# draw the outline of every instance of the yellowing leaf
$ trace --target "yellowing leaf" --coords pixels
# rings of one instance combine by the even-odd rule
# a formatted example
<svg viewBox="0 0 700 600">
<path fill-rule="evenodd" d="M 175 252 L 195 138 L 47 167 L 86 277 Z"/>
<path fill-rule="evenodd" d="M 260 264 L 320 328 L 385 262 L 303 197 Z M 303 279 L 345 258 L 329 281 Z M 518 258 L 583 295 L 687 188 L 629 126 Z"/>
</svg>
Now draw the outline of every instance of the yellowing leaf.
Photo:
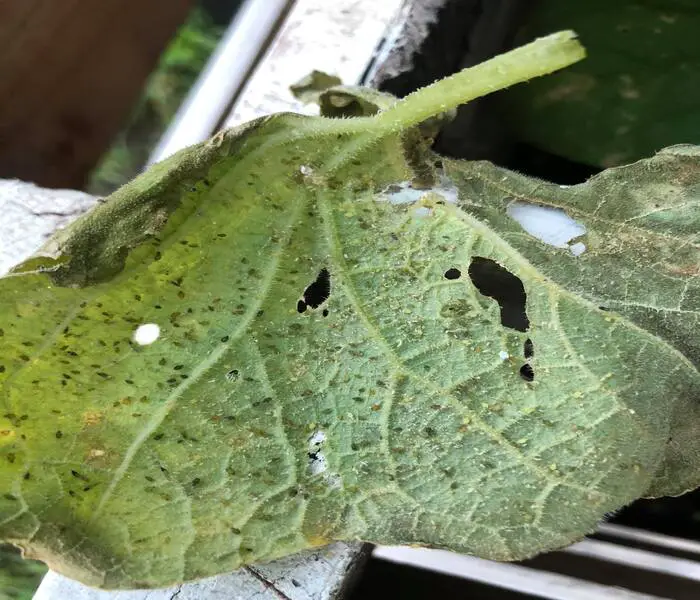
<svg viewBox="0 0 700 600">
<path fill-rule="evenodd" d="M 541 246 L 507 216 L 507 201 L 516 196 L 573 210 L 578 200 L 591 237 L 627 231 L 614 218 L 589 216 L 588 195 L 595 189 L 622 203 L 642 182 L 661 203 L 671 202 L 666 174 L 684 197 L 683 219 L 697 220 L 697 157 L 689 150 L 683 171 L 671 169 L 682 157 L 667 152 L 664 167 L 602 176 L 575 193 L 552 189 L 481 164 L 437 163 L 415 127 L 467 99 L 580 59 L 582 49 L 564 32 L 429 87 L 371 117 L 328 119 L 284 114 L 262 119 L 186 150 L 137 178 L 56 238 L 36 257 L 0 281 L 0 395 L 4 411 L 0 449 L 0 535 L 68 576 L 105 588 L 154 587 L 214 574 L 340 539 L 439 546 L 498 560 L 513 560 L 565 545 L 591 531 L 602 516 L 643 495 L 697 484 L 697 461 L 688 454 L 671 452 L 669 441 L 678 427 L 686 436 L 693 424 L 679 422 L 679 408 L 697 413 L 698 370 L 654 313 L 639 317 L 604 284 L 614 272 L 647 276 L 661 257 L 673 265 L 697 260 L 696 234 L 652 218 L 648 230 L 674 238 L 665 254 L 642 255 L 638 242 L 623 239 L 617 255 L 587 239 L 588 253 L 557 266 L 564 251 Z M 697 274 L 689 273 L 686 303 L 697 319 Z M 601 290 L 584 284 L 587 277 L 600 282 Z M 602 297 L 613 310 L 598 308 Z"/>
</svg>

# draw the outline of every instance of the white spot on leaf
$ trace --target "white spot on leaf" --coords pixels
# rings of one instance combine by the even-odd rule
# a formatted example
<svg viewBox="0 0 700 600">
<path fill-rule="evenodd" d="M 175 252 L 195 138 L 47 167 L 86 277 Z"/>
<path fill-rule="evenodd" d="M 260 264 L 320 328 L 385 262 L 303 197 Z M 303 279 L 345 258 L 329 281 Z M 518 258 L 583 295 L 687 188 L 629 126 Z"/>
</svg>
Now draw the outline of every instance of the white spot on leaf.
<svg viewBox="0 0 700 600">
<path fill-rule="evenodd" d="M 326 439 L 325 433 L 322 431 L 315 431 L 309 439 L 308 444 L 309 470 L 310 469 L 312 475 L 318 475 L 327 471 L 328 467 L 327 460 L 322 450 L 323 445 Z"/>
<path fill-rule="evenodd" d="M 152 344 L 160 337 L 160 328 L 157 324 L 151 323 L 140 325 L 133 334 L 133 340 L 135 343 L 143 346 Z"/>
<path fill-rule="evenodd" d="M 509 357 L 509 353 L 503 350 L 499 352 L 499 356 L 502 361 L 504 361 L 508 359 Z"/>
<path fill-rule="evenodd" d="M 573 243 L 569 248 L 571 252 L 574 256 L 579 256 L 585 252 L 586 248 L 585 243 L 584 245 L 582 242 Z"/>
<path fill-rule="evenodd" d="M 443 177 L 439 186 L 432 189 L 433 192 L 443 197 L 448 204 L 457 204 L 458 198 L 458 189 L 452 181 L 446 177 Z"/>
<path fill-rule="evenodd" d="M 325 432 L 318 430 L 313 433 L 309 440 L 309 445 L 319 445 L 323 444 L 326 440 Z"/>
<path fill-rule="evenodd" d="M 413 204 L 418 203 L 428 195 L 437 195 L 441 197 L 438 199 L 450 204 L 456 204 L 458 195 L 458 191 L 455 185 L 447 178 L 442 178 L 440 185 L 431 188 L 421 189 L 413 188 L 410 181 L 405 181 L 392 185 L 387 188 L 376 198 L 381 201 L 387 201 L 393 204 Z"/>
<path fill-rule="evenodd" d="M 310 437 L 308 441 L 308 447 L 309 469 L 312 475 L 317 476 L 321 476 L 328 486 L 336 489 L 341 487 L 342 483 L 342 479 L 338 473 L 332 473 L 328 472 L 328 461 L 323 451 L 323 447 L 326 441 L 325 431 L 317 430 Z"/>
<path fill-rule="evenodd" d="M 516 201 L 510 204 L 507 209 L 507 214 L 512 218 L 528 233 L 541 241 L 557 248 L 569 248 L 574 255 L 578 256 L 586 249 L 584 243 L 578 242 L 570 245 L 570 241 L 587 233 L 585 226 L 571 218 L 564 210 Z"/>
<path fill-rule="evenodd" d="M 410 181 L 405 181 L 398 184 L 390 186 L 377 198 L 386 201 L 392 204 L 412 204 L 418 202 L 425 193 L 425 190 L 412 189 Z"/>
</svg>

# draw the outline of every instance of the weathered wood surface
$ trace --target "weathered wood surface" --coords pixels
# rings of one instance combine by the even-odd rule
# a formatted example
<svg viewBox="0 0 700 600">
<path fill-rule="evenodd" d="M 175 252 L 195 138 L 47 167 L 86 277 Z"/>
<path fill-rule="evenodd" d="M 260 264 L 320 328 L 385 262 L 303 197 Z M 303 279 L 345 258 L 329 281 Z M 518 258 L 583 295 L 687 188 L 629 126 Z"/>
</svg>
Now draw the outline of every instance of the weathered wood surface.
<svg viewBox="0 0 700 600">
<path fill-rule="evenodd" d="M 82 192 L 71 190 L 50 190 L 17 180 L 0 180 L 0 275 L 6 272 L 9 268 L 35 251 L 55 230 L 64 226 L 95 204 L 96 198 Z"/>
<path fill-rule="evenodd" d="M 367 553 L 358 545 L 334 544 L 315 552 L 299 554 L 266 564 L 247 567 L 236 572 L 166 589 L 152 590 L 108 592 L 88 588 L 50 571 L 43 581 L 33 600 L 248 600 L 339 600 L 361 567 Z"/>
<path fill-rule="evenodd" d="M 87 176 L 125 121 L 165 46 L 186 16 L 193 0 L 0 0 L 0 171 L 0 177 L 25 179 L 44 186 L 81 188 Z"/>
</svg>

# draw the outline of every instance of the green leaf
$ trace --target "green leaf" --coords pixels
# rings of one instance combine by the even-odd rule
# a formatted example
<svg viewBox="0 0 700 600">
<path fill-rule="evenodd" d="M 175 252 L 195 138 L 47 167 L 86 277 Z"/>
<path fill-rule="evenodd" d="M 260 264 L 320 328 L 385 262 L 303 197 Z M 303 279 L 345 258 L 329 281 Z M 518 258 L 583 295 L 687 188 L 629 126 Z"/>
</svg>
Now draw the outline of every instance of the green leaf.
<svg viewBox="0 0 700 600">
<path fill-rule="evenodd" d="M 536 3 L 522 34 L 525 40 L 563 26 L 575 28 L 586 46 L 590 58 L 570 69 L 507 92 L 502 98 L 503 115 L 512 131 L 522 140 L 541 149 L 572 160 L 601 167 L 610 167 L 638 160 L 672 144 L 700 143 L 700 117 L 696 100 L 700 92 L 700 66 L 697 49 L 697 33 L 700 28 L 700 10 L 695 0 L 622 0 L 615 2 L 596 0 L 585 2 L 549 0 Z"/>
<path fill-rule="evenodd" d="M 46 566 L 36 561 L 23 560 L 16 548 L 8 545 L 0 545 L 0 600 L 31 600 L 41 581 L 46 572 Z"/>
<path fill-rule="evenodd" d="M 646 325 L 622 310 L 601 311 L 578 283 L 548 271 L 560 252 L 547 248 L 530 257 L 520 242 L 540 246 L 514 227 L 500 196 L 476 165 L 449 163 L 441 171 L 415 130 L 427 119 L 477 96 L 561 67 L 583 57 L 571 34 L 562 32 L 437 83 L 369 117 L 330 119 L 284 114 L 262 119 L 186 150 L 146 172 L 50 242 L 39 255 L 0 281 L 0 394 L 5 412 L 0 423 L 0 536 L 67 575 L 103 588 L 154 587 L 214 574 L 340 539 L 439 546 L 498 560 L 517 559 L 568 544 L 592 530 L 601 517 L 653 489 L 661 494 L 675 485 L 677 463 L 688 458 L 668 450 L 680 407 L 696 408 L 698 373 L 657 319 Z M 689 201 L 685 218 L 697 219 L 694 150 L 666 153 L 672 165 L 690 161 L 675 181 Z M 685 235 L 684 222 L 667 210 L 670 226 L 658 221 L 670 238 Z M 673 196 L 664 180 L 642 189 L 646 198 Z M 623 178 L 599 188 L 627 199 Z M 622 245 L 604 267 L 625 268 Z M 679 474 L 696 486 L 696 463 Z M 696 288 L 688 287 L 689 307 L 696 307 Z"/>
<path fill-rule="evenodd" d="M 648 344 L 664 340 L 668 355 L 677 354 L 673 373 L 687 373 L 692 387 L 684 388 L 680 376 L 677 390 L 667 400 L 674 416 L 664 461 L 655 480 L 648 491 L 648 495 L 676 495 L 697 487 L 700 461 L 700 394 L 697 371 L 700 366 L 700 234 L 700 148 L 696 146 L 674 146 L 664 150 L 652 158 L 604 172 L 584 184 L 570 187 L 554 185 L 530 179 L 485 163 L 449 162 L 446 170 L 459 188 L 467 210 L 494 230 L 547 278 L 588 301 L 613 322 L 621 317 L 629 324 L 649 334 L 642 344 L 648 351 Z M 578 257 L 569 248 L 557 249 L 523 233 L 519 224 L 509 216 L 509 208 L 521 202 L 563 210 L 586 228 L 586 233 L 576 239 L 586 250 Z M 640 354 L 631 360 L 639 367 L 640 385 L 652 389 L 656 386 L 655 375 L 646 369 L 659 360 L 640 348 Z M 612 350 L 607 350 L 601 337 L 599 355 L 608 358 Z"/>
</svg>

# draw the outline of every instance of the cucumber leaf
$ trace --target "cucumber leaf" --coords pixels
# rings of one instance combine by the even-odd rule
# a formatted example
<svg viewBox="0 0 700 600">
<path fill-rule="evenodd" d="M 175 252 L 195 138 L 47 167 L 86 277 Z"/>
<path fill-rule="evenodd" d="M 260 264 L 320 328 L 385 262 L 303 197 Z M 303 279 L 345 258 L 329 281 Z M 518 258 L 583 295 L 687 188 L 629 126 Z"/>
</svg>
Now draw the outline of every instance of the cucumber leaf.
<svg viewBox="0 0 700 600">
<path fill-rule="evenodd" d="M 667 326 L 652 313 L 639 314 L 604 285 L 605 270 L 643 275 L 672 266 L 670 279 L 688 277 L 682 308 L 697 320 L 697 157 L 695 150 L 671 151 L 643 166 L 606 175 L 574 194 L 479 164 L 445 162 L 429 152 L 421 124 L 465 100 L 577 61 L 583 53 L 569 32 L 547 38 L 437 83 L 370 116 L 334 119 L 284 114 L 263 118 L 183 151 L 146 172 L 50 241 L 42 251 L 0 280 L 0 536 L 70 577 L 103 588 L 158 587 L 227 571 L 339 539 L 436 546 L 499 560 L 514 560 L 566 545 L 591 531 L 602 516 L 647 493 L 670 493 L 699 484 L 691 431 L 698 402 L 698 371 L 674 320 Z M 509 217 L 506 203 L 528 189 L 527 201 L 566 207 L 586 219 L 588 252 L 557 268 L 563 249 L 543 247 Z M 669 242 L 644 254 L 635 240 L 622 237 L 617 255 L 604 245 L 611 219 L 588 217 L 591 189 L 623 207 L 632 192 L 671 207 L 639 223 Z M 691 454 L 669 450 L 676 429 L 688 440 Z M 653 277 L 647 284 L 661 307 L 665 291 Z M 584 261 L 601 286 L 581 284 Z"/>
</svg>

